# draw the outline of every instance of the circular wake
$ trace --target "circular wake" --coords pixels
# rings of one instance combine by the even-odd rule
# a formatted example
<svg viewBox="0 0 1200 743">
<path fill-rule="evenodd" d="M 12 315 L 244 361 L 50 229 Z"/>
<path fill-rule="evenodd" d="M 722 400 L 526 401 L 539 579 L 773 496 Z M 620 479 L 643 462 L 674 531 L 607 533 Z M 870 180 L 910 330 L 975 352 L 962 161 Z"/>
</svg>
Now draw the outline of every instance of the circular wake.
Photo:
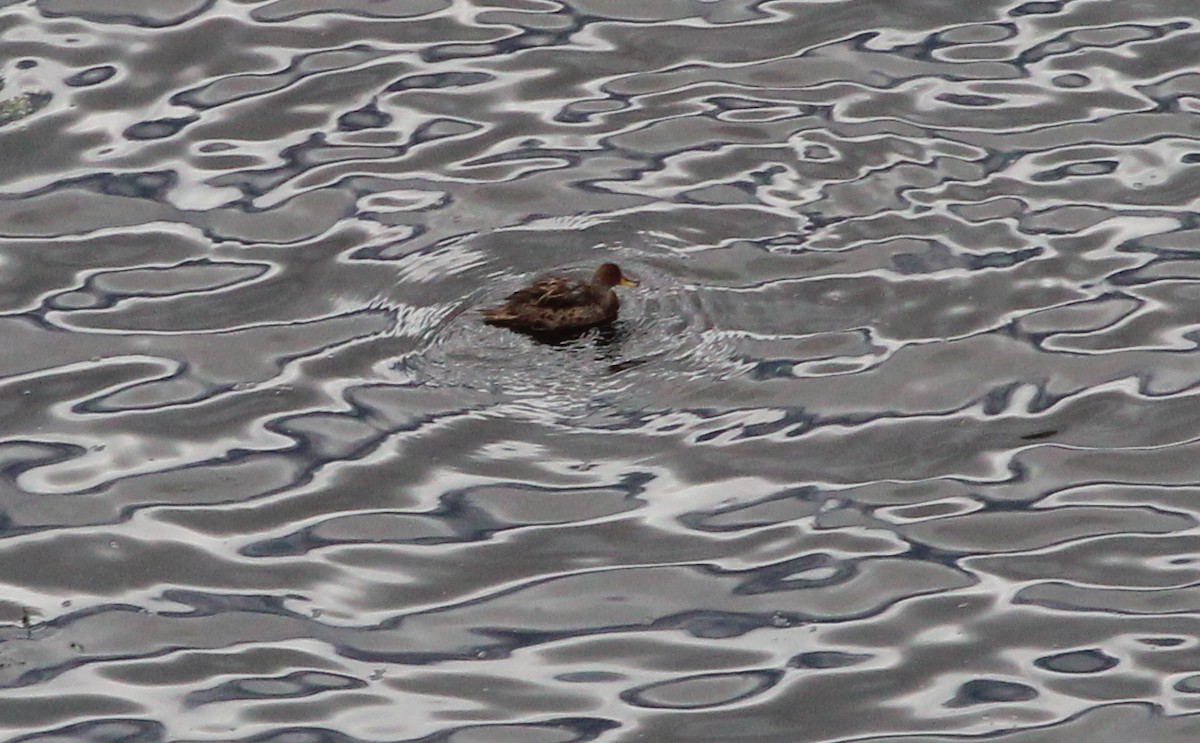
<svg viewBox="0 0 1200 743">
<path fill-rule="evenodd" d="M 620 415 L 673 404 L 688 396 L 697 384 L 724 379 L 740 370 L 731 336 L 718 327 L 705 300 L 705 288 L 647 262 L 621 258 L 622 269 L 641 283 L 637 288 L 617 289 L 622 305 L 618 320 L 609 326 L 590 329 L 572 338 L 551 342 L 484 324 L 478 311 L 496 303 L 534 278 L 533 274 L 509 277 L 463 298 L 462 303 L 442 314 L 441 323 L 425 329 L 423 341 L 401 360 L 399 367 L 417 384 L 436 387 L 461 387 L 493 394 L 498 403 L 509 402 L 532 414 L 574 418 L 600 413 Z M 555 272 L 588 275 L 591 265 L 563 266 Z"/>
</svg>

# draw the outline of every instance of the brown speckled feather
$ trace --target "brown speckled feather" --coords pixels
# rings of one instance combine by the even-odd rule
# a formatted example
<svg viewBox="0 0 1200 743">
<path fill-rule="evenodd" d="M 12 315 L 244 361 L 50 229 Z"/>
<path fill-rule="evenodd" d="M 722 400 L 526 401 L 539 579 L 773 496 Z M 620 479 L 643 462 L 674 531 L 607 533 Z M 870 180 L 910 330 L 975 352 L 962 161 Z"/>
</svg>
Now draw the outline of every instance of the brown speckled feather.
<svg viewBox="0 0 1200 743">
<path fill-rule="evenodd" d="M 633 281 L 623 276 L 615 265 L 606 263 L 588 283 L 559 276 L 549 276 L 538 279 L 530 286 L 510 294 L 502 305 L 483 311 L 484 321 L 492 325 L 533 332 L 552 332 L 577 330 L 608 322 L 616 318 L 620 302 L 611 287 L 618 282 L 628 285 L 636 285 Z"/>
<path fill-rule="evenodd" d="M 591 286 L 583 282 L 573 281 L 564 277 L 545 277 L 536 281 L 529 287 L 513 293 L 506 300 L 506 304 L 526 304 L 546 308 L 569 308 L 596 302 L 597 297 Z"/>
</svg>

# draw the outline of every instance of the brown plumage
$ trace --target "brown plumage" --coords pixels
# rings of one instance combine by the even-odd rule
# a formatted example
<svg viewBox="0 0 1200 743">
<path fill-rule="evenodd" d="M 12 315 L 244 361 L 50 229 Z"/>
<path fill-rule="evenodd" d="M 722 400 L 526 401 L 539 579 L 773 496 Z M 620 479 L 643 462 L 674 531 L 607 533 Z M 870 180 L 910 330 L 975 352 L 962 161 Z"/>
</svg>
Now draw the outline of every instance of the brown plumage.
<svg viewBox="0 0 1200 743">
<path fill-rule="evenodd" d="M 598 266 L 589 282 L 576 281 L 562 276 L 549 276 L 537 279 L 532 285 L 511 294 L 502 305 L 483 311 L 485 323 L 531 333 L 551 333 L 579 330 L 609 322 L 616 318 L 619 308 L 619 300 L 613 290 L 614 286 L 636 286 L 637 282 L 623 275 L 620 268 L 614 263 L 606 263 Z"/>
</svg>

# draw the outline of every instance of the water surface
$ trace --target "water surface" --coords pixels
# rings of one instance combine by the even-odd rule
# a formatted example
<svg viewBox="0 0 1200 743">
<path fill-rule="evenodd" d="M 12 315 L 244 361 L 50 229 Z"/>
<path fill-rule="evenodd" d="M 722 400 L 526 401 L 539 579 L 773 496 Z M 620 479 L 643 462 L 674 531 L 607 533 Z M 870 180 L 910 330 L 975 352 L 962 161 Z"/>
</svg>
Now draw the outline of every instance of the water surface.
<svg viewBox="0 0 1200 743">
<path fill-rule="evenodd" d="M 1200 541 L 1198 126 L 1200 21 L 1189 1 L 1101 2 L 422 0 L 175 0 L 153 3 L 20 0 L 0 6 L 0 734 L 16 741 L 656 741 L 1002 741 L 1193 741 L 1200 737 Z M 478 323 L 478 311 L 546 270 L 585 270 L 607 260 L 638 278 L 615 327 L 554 346 Z"/>
</svg>

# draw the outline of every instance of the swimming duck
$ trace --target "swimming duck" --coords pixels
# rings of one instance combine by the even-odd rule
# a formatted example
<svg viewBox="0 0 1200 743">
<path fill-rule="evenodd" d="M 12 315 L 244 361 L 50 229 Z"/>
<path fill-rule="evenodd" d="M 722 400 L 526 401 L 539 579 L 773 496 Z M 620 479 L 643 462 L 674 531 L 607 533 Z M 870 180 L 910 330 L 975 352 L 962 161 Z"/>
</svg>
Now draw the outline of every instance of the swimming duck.
<svg viewBox="0 0 1200 743">
<path fill-rule="evenodd" d="M 575 331 L 610 322 L 616 318 L 619 308 L 619 300 L 613 290 L 615 286 L 638 286 L 637 282 L 625 276 L 615 263 L 604 263 L 597 267 L 590 281 L 586 282 L 573 280 L 562 276 L 548 276 L 537 279 L 532 285 L 511 294 L 502 305 L 483 311 L 484 323 L 530 333 L 554 333 Z"/>
</svg>

